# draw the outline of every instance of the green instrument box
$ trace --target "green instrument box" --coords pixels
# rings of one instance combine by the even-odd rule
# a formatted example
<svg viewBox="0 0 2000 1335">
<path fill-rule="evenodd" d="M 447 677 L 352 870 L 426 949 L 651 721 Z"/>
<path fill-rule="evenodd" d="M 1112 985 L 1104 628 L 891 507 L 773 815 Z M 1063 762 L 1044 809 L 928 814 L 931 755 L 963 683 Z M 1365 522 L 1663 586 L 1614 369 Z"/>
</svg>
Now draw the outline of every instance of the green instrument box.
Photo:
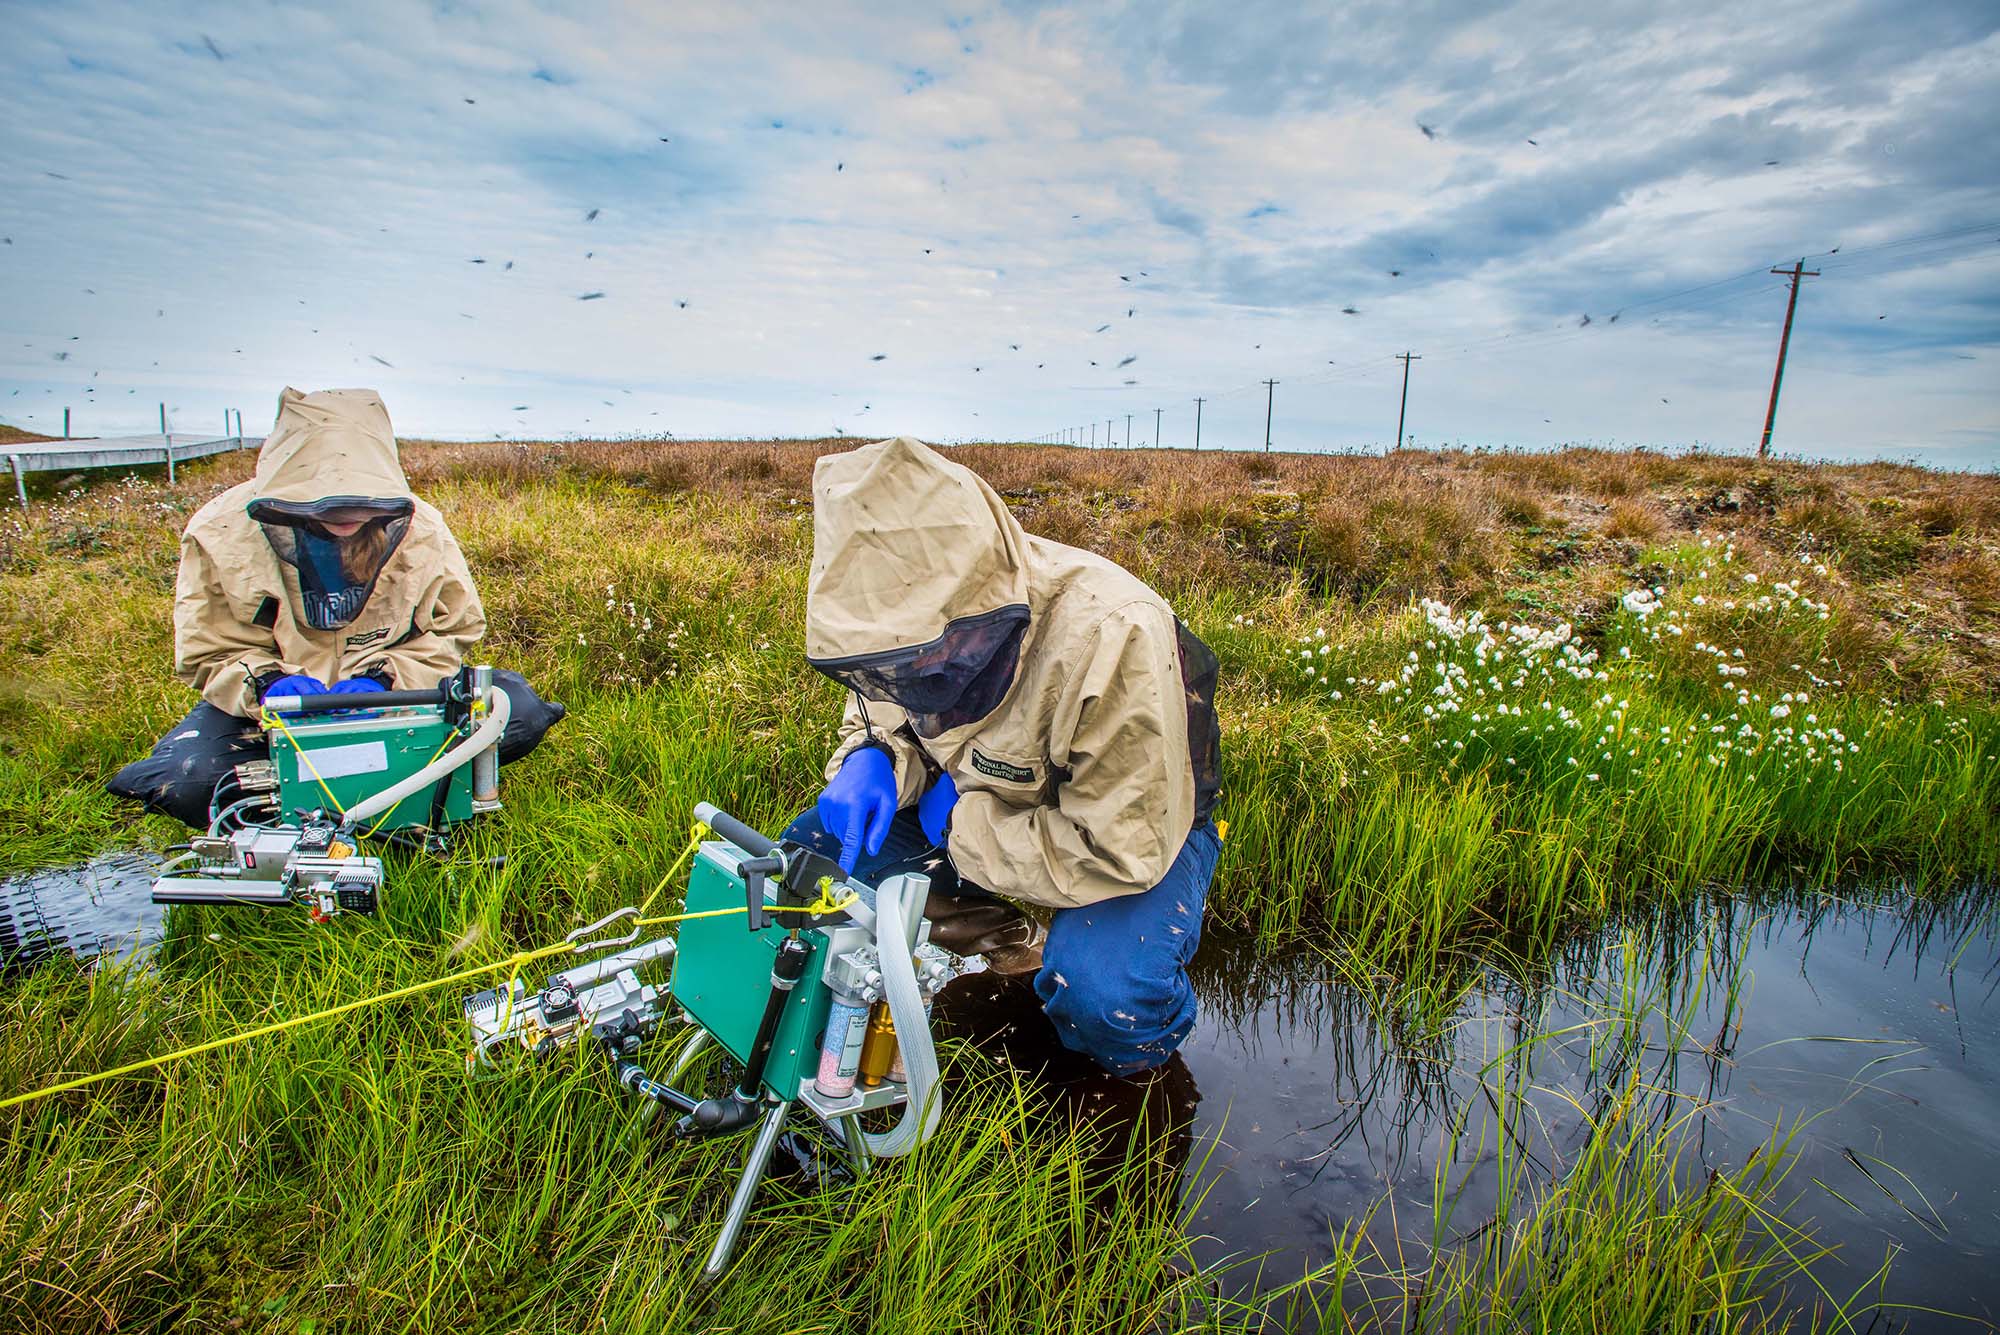
<svg viewBox="0 0 2000 1335">
<path fill-rule="evenodd" d="M 317 718 L 287 716 L 284 729 L 269 729 L 270 757 L 277 775 L 280 811 L 286 819 L 314 809 L 346 809 L 418 771 L 460 738 L 435 706 L 418 705 Z M 437 784 L 431 784 L 401 801 L 390 811 L 366 822 L 369 829 L 389 830 L 430 824 Z M 472 817 L 471 766 L 466 764 L 440 781 L 446 784 L 445 822 L 466 821 Z"/>
<path fill-rule="evenodd" d="M 770 992 L 770 980 L 778 947 L 787 929 L 773 925 L 752 933 L 740 912 L 711 918 L 692 918 L 681 923 L 671 983 L 671 996 L 739 1062 L 745 1061 L 753 1045 Z M 796 987 L 788 996 L 763 1079 L 767 1089 L 786 1101 L 799 1097 L 802 1084 L 814 1079 L 831 993 L 821 982 L 826 960 L 827 936 L 817 929 L 805 929 L 800 938 L 814 950 Z M 746 906 L 745 884 L 736 868 L 748 855 L 725 841 L 703 842 L 690 873 L 685 909 L 692 913 Z"/>
</svg>

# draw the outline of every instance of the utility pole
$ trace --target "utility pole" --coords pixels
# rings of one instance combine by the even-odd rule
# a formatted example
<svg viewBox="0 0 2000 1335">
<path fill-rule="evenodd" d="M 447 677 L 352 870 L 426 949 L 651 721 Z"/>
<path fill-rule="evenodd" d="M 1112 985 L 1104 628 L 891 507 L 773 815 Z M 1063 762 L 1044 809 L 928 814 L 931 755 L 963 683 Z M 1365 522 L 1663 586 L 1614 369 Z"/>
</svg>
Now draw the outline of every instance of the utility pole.
<svg viewBox="0 0 2000 1335">
<path fill-rule="evenodd" d="M 1111 448 L 1114 442 L 1113 419 L 1107 419 L 1106 426 L 1105 439 L 1106 447 Z"/>
<path fill-rule="evenodd" d="M 1155 412 L 1156 419 L 1155 442 L 1154 448 L 1158 449 L 1160 445 L 1160 424 L 1162 409 L 1156 407 Z"/>
<path fill-rule="evenodd" d="M 1128 450 L 1131 446 L 1131 430 L 1133 415 L 1127 413 L 1127 426 L 1125 440 L 1125 445 Z"/>
<path fill-rule="evenodd" d="M 1410 362 L 1423 359 L 1407 351 L 1396 358 L 1404 363 L 1402 395 L 1397 432 L 1391 447 L 1392 451 L 1402 448 L 1404 426 L 1407 406 L 1407 399 Z"/>
<path fill-rule="evenodd" d="M 1273 391 L 1276 381 L 1266 379 L 1265 383 L 1267 388 L 1267 415 L 1266 434 L 1264 448 L 1266 453 L 1270 452 L 1271 436 L 1272 406 Z"/>
<path fill-rule="evenodd" d="M 164 403 L 162 401 L 159 406 L 159 411 L 160 433 L 164 438 L 168 433 L 166 411 Z"/>
<path fill-rule="evenodd" d="M 66 406 L 63 411 L 63 439 L 68 440 L 71 436 L 70 418 L 71 410 Z"/>
<path fill-rule="evenodd" d="M 1094 449 L 1096 446 L 1096 434 L 1094 420 L 1090 425 L 1090 447 Z"/>
<path fill-rule="evenodd" d="M 1198 453 L 1200 443 L 1202 406 L 1204 399 L 1197 397 L 1194 401 L 1197 408 L 1197 420 L 1195 425 L 1194 442 L 1194 449 Z"/>
<path fill-rule="evenodd" d="M 1804 271 L 1802 258 L 1789 270 L 1774 267 L 1769 272 L 1790 277 L 1790 293 L 1766 420 L 1759 448 L 1759 457 L 1767 457 L 1774 429 L 1775 417 L 1799 288 L 1800 280 L 1803 276 L 1819 276 L 1819 271 Z"/>
</svg>

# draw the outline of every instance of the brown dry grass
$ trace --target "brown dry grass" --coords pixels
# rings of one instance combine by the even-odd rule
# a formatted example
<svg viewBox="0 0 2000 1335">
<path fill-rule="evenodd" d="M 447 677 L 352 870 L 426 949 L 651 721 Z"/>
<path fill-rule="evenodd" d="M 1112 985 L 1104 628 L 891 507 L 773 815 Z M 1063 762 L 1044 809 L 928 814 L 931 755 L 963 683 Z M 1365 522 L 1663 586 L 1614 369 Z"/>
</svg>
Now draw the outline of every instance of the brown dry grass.
<svg viewBox="0 0 2000 1335">
<path fill-rule="evenodd" d="M 1606 618 L 1623 590 L 1660 579 L 1662 553 L 1704 537 L 1736 546 L 1738 561 L 1771 577 L 1807 581 L 1812 597 L 1830 603 L 1846 661 L 1882 661 L 1881 686 L 1908 693 L 1944 688 L 2000 689 L 2000 476 L 1943 473 L 1901 464 L 1826 465 L 1709 455 L 1575 449 L 1542 454 L 1405 451 L 1391 457 L 1088 449 L 979 443 L 948 451 L 997 487 L 1030 531 L 1109 555 L 1165 590 L 1297 590 L 1369 609 L 1427 595 L 1501 614 L 1567 619 L 1586 629 Z M 449 483 L 527 491 L 558 483 L 659 495 L 712 494 L 791 514 L 810 502 L 814 461 L 860 442 L 827 439 L 790 441 L 404 442 L 404 465 L 417 489 Z M 187 472 L 207 489 L 247 476 L 254 460 L 238 454 Z"/>
<path fill-rule="evenodd" d="M 2000 476 L 1943 473 L 1901 464 L 1829 465 L 1712 455 L 1576 449 L 1545 453 L 1403 452 L 1391 457 L 1096 450 L 980 443 L 949 451 L 994 484 L 1031 531 L 1107 554 L 1166 589 L 1291 586 L 1368 608 L 1428 595 L 1502 614 L 1524 609 L 1589 625 L 1604 618 L 1622 590 L 1657 577 L 1647 553 L 1704 537 L 1735 545 L 1741 560 L 1773 577 L 1810 580 L 1815 596 L 1839 609 L 1830 631 L 1854 658 L 1882 660 L 1885 686 L 1911 692 L 1955 686 L 1988 691 L 2000 686 Z M 545 482 L 552 476 L 666 493 L 709 492 L 791 508 L 809 503 L 813 462 L 858 442 L 833 439 L 798 441 L 591 441 L 514 444 L 410 444 L 405 456 L 413 481 Z"/>
</svg>

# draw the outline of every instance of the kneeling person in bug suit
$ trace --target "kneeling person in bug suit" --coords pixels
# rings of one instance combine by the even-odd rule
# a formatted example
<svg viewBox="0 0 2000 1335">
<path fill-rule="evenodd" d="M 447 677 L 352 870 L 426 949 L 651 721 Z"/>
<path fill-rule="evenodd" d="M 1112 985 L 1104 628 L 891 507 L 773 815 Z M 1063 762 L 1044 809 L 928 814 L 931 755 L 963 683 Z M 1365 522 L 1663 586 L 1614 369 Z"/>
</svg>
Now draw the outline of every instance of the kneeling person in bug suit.
<svg viewBox="0 0 2000 1335">
<path fill-rule="evenodd" d="M 287 387 L 251 480 L 224 491 L 195 514 L 183 533 L 175 606 L 175 674 L 203 698 L 146 756 L 117 773 L 108 789 L 200 829 L 209 827 L 216 786 L 244 761 L 265 758 L 268 746 L 254 719 L 265 696 L 431 689 L 459 669 L 485 630 L 483 607 L 458 544 L 438 511 L 410 492 L 385 406 L 373 390 L 353 389 L 303 393 Z M 508 695 L 512 713 L 498 750 L 502 765 L 529 753 L 564 712 L 561 705 L 544 702 L 519 674 L 496 669 L 494 683 Z"/>
<path fill-rule="evenodd" d="M 786 835 L 833 852 L 864 881 L 913 870 L 932 876 L 933 941 L 957 951 L 985 953 L 999 968 L 1035 968 L 1034 989 L 1062 1041 L 1118 1075 L 1136 1074 L 1164 1063 L 1193 1027 L 1197 1005 L 1185 968 L 1195 949 L 1220 845 L 1213 819 L 1220 734 L 1212 702 L 1217 660 L 1150 587 L 1103 557 L 1026 534 L 987 483 L 918 442 L 903 437 L 819 460 L 814 477 L 814 542 L 807 607 L 807 660 L 851 691 L 824 793 Z M 1007 899 L 1053 909 L 1047 934 Z"/>
</svg>

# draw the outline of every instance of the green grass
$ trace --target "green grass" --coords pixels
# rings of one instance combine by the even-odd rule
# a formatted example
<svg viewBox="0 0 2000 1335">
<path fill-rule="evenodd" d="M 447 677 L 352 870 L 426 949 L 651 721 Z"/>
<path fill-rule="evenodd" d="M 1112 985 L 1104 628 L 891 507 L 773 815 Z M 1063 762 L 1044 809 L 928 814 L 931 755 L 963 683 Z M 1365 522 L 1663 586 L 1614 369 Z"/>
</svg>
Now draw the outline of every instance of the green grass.
<svg viewBox="0 0 2000 1335">
<path fill-rule="evenodd" d="M 857 1191 L 774 1190 L 761 1201 L 732 1282 L 705 1296 L 693 1287 L 740 1145 L 687 1146 L 650 1134 L 588 1065 L 563 1063 L 506 1083 L 464 1081 L 454 998 L 438 994 L 0 1114 L 0 1329 L 943 1330 L 1252 1329 L 1267 1304 L 1338 1326 L 1757 1329 L 1770 1318 L 1755 1302 L 1786 1269 L 1766 1251 L 1784 1148 L 1701 1190 L 1674 1178 L 1674 1122 L 1606 1112 L 1591 1151 L 1554 1182 L 1519 1181 L 1514 1215 L 1424 1271 L 1421 1298 L 1336 1314 L 1344 1268 L 1382 1268 L 1351 1247 L 1304 1287 L 1224 1302 L 1190 1260 L 1179 1213 L 1162 1201 L 1094 1215 L 1078 1142 L 1028 1092 L 961 1052 L 941 1140 Z M 1792 887 L 1887 879 L 1929 896 L 2000 871 L 2000 714 L 1962 675 L 1932 675 L 1936 695 L 1886 686 L 1832 574 L 1666 534 L 1633 556 L 1661 591 L 1658 611 L 1600 607 L 1569 642 L 1532 651 L 1494 619 L 1410 604 L 1402 589 L 1429 562 L 1460 587 L 1505 566 L 1462 530 L 1492 508 L 1462 499 L 1399 541 L 1332 523 L 1291 532 L 1293 560 L 1219 546 L 1200 523 L 1111 532 L 1103 544 L 1156 582 L 1222 657 L 1227 839 L 1212 920 L 1280 947 L 1308 936 L 1329 941 L 1342 977 L 1440 1016 L 1496 953 L 1528 975 L 1620 915 L 1748 882 Z M 540 752 L 504 775 L 505 813 L 442 865 L 396 860 L 385 913 L 320 929 L 293 915 L 177 909 L 156 969 L 134 978 L 51 970 L 0 988 L 0 1096 L 538 946 L 647 891 L 682 847 L 693 803 L 710 799 L 768 830 L 811 799 L 840 702 L 800 661 L 808 514 L 763 472 L 692 490 L 685 471 L 613 475 L 532 461 L 501 473 L 438 466 L 426 489 L 464 542 L 493 622 L 488 651 L 572 710 Z M 100 784 L 192 703 L 167 674 L 175 536 L 226 465 L 185 470 L 180 488 L 120 484 L 7 521 L 0 555 L 0 869 L 24 870 L 179 833 L 116 807 Z M 1071 541 L 1126 511 L 1052 487 L 1038 513 Z M 1325 575 L 1351 548 L 1356 580 Z"/>
</svg>

